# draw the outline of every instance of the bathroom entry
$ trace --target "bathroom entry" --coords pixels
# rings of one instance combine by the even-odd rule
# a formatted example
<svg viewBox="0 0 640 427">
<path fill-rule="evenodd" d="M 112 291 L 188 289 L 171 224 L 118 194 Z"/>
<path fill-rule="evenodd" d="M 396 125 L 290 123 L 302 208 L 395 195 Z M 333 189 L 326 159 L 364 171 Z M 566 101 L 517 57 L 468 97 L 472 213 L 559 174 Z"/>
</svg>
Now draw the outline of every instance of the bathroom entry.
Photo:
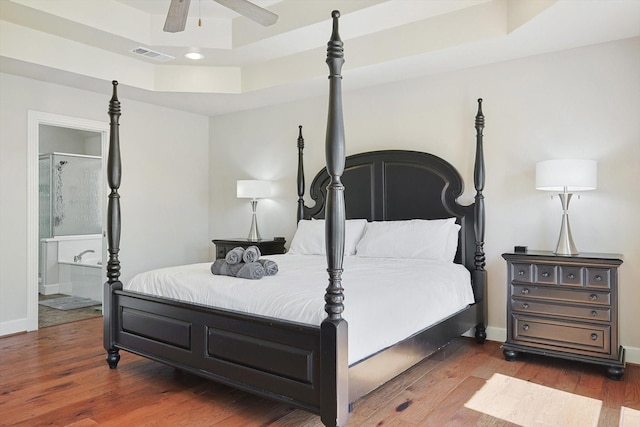
<svg viewBox="0 0 640 427">
<path fill-rule="evenodd" d="M 101 153 L 102 149 L 102 133 L 41 124 L 39 128 L 38 201 L 39 212 L 38 231 L 38 301 L 38 328 L 101 315 L 102 291 L 102 255 L 103 241 L 102 232 L 103 210 L 102 184 L 103 178 Z"/>
</svg>

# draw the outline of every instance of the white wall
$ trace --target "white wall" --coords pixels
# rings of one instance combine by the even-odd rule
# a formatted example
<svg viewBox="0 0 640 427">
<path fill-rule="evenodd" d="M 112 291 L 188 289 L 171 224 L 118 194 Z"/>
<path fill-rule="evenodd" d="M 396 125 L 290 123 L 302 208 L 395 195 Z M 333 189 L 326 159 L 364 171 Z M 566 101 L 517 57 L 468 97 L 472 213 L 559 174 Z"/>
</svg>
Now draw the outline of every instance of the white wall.
<svg viewBox="0 0 640 427">
<path fill-rule="evenodd" d="M 346 45 L 344 109 L 348 154 L 375 149 L 400 148 L 434 152 L 457 166 L 468 184 L 462 199 L 468 203 L 473 195 L 472 181 L 475 99 L 483 96 L 487 123 L 485 135 L 487 227 L 486 246 L 490 297 L 489 338 L 504 340 L 506 269 L 500 254 L 519 244 L 539 249 L 554 249 L 560 221 L 559 201 L 534 189 L 534 166 L 538 160 L 573 156 L 596 159 L 599 163 L 598 189 L 572 201 L 571 218 L 574 237 L 580 251 L 624 253 L 625 262 L 620 268 L 621 343 L 627 347 L 627 360 L 640 364 L 640 311 L 635 308 L 640 300 L 640 220 L 640 195 L 636 188 L 640 173 L 640 41 L 636 38 L 355 91 L 349 91 L 349 51 Z M 324 144 L 327 108 L 327 97 L 212 118 L 127 100 L 125 87 L 120 87 L 123 114 L 120 121 L 123 163 L 122 200 L 123 223 L 121 253 L 123 280 L 144 269 L 207 260 L 212 254 L 211 238 L 246 236 L 249 228 L 250 212 L 248 201 L 235 199 L 235 180 L 252 177 L 275 180 L 275 198 L 259 202 L 259 220 L 262 236 L 284 235 L 289 242 L 295 230 L 297 137 L 299 124 L 304 125 L 307 183 L 324 164 Z M 107 108 L 111 87 L 99 94 L 0 73 L 0 334 L 15 332 L 26 315 L 26 169 L 27 109 L 108 122 Z"/>
<path fill-rule="evenodd" d="M 345 45 L 344 90 L 344 113 L 348 154 L 377 149 L 401 148 L 433 152 L 457 166 L 467 184 L 462 200 L 469 203 L 473 196 L 474 117 L 477 97 L 483 97 L 486 120 L 485 138 L 487 230 L 485 244 L 489 282 L 489 339 L 504 340 L 506 315 L 506 266 L 500 255 L 518 245 L 526 245 L 533 249 L 554 250 L 559 230 L 561 213 L 559 200 L 534 188 L 535 164 L 539 160 L 574 157 L 598 160 L 598 189 L 572 201 L 571 218 L 574 239 L 580 252 L 620 252 L 626 260 L 620 269 L 620 341 L 627 349 L 627 360 L 640 363 L 640 311 L 640 264 L 640 194 L 637 190 L 640 173 L 640 39 L 636 38 L 496 64 L 356 91 L 350 91 L 349 48 Z M 251 177 L 276 180 L 277 194 L 272 200 L 260 202 L 259 219 L 262 236 L 284 235 L 289 243 L 295 229 L 296 191 L 297 125 L 304 125 L 307 183 L 324 164 L 324 145 L 327 99 L 323 98 L 218 117 L 210 119 L 211 139 L 210 161 L 211 185 L 210 226 L 212 237 L 245 236 L 249 227 L 249 209 L 247 201 L 235 199 L 235 180 Z M 345 282 L 347 305 L 349 292 Z"/>
<path fill-rule="evenodd" d="M 122 267 L 121 279 L 125 281 L 136 273 L 150 268 L 208 260 L 211 243 L 208 228 L 209 178 L 208 162 L 209 138 L 207 117 L 127 100 L 125 87 L 119 86 L 119 95 L 122 105 L 122 116 L 120 120 L 121 148 L 123 163 L 122 185 L 120 189 L 123 221 L 120 259 Z M 32 110 L 99 121 L 108 122 L 108 102 L 111 96 L 111 85 L 106 83 L 103 95 L 6 74 L 0 74 L 0 335 L 24 330 L 27 313 L 26 279 L 27 273 L 27 243 L 25 238 L 27 227 L 27 111 Z"/>
</svg>

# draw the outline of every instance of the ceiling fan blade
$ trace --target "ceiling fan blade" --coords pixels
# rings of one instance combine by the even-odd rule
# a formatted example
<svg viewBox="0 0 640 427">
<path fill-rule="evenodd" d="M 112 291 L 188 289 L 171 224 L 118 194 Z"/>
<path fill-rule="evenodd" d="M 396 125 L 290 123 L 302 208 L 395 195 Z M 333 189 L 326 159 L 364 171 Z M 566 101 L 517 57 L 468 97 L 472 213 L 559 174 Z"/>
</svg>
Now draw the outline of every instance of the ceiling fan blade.
<svg viewBox="0 0 640 427">
<path fill-rule="evenodd" d="M 275 24 L 278 19 L 278 16 L 270 11 L 260 7 L 246 0 L 213 0 L 218 3 L 264 26 L 269 26 Z"/>
<path fill-rule="evenodd" d="M 171 0 L 171 2 L 165 23 L 163 31 L 173 33 L 183 31 L 185 28 L 189 7 L 191 0 Z"/>
</svg>

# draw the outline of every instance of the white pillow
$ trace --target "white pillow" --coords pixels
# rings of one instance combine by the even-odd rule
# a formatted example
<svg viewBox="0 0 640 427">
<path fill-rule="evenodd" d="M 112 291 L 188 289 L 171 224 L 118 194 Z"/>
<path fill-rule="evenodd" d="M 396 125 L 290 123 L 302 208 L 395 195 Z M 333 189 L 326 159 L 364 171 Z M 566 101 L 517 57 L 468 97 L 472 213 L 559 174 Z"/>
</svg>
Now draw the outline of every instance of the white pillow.
<svg viewBox="0 0 640 427">
<path fill-rule="evenodd" d="M 289 253 L 307 255 L 326 255 L 325 238 L 325 220 L 299 220 L 297 229 L 290 246 Z M 346 256 L 355 254 L 356 245 L 362 236 L 367 223 L 367 219 L 358 219 L 354 220 L 345 220 L 345 244 L 344 253 Z"/>
<path fill-rule="evenodd" d="M 357 256 L 368 257 L 395 258 L 409 258 L 426 259 L 449 262 L 453 262 L 457 249 L 460 226 L 455 223 L 455 218 L 431 220 L 384 221 L 368 223 L 365 229 L 364 235 L 357 245 L 356 252 Z"/>
</svg>

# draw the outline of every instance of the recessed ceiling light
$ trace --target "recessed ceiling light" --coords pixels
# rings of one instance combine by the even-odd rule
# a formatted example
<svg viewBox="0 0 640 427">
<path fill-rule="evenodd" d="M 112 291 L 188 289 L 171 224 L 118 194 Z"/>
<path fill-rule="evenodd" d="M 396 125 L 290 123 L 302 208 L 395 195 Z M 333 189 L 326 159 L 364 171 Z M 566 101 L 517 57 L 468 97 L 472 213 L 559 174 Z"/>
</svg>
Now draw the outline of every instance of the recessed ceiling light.
<svg viewBox="0 0 640 427">
<path fill-rule="evenodd" d="M 185 54 L 185 57 L 192 60 L 199 60 L 203 58 L 205 56 L 198 52 L 189 52 Z"/>
</svg>

